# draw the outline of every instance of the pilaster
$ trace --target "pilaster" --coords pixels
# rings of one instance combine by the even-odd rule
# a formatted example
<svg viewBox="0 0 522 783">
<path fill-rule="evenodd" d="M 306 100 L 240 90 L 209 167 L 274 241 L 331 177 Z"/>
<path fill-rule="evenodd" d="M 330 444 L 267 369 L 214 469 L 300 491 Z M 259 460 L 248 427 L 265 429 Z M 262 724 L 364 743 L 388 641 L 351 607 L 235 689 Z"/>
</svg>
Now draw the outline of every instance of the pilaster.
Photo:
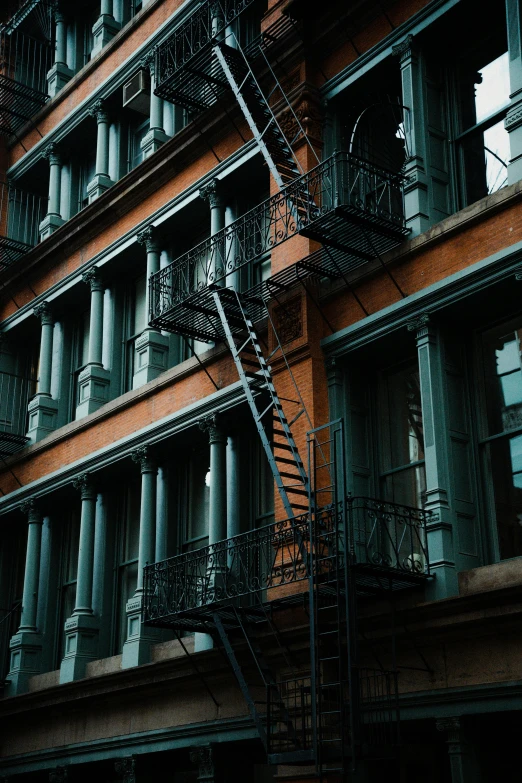
<svg viewBox="0 0 522 783">
<path fill-rule="evenodd" d="M 41 543 L 43 519 L 40 509 L 34 499 L 30 499 L 21 504 L 21 511 L 27 516 L 28 528 L 28 534 L 22 603 L 22 613 L 20 626 L 16 634 L 10 640 L 10 668 L 7 677 L 6 695 L 12 696 L 27 692 L 29 679 L 41 671 L 42 638 L 37 628 L 38 591 L 40 568 Z"/>
<path fill-rule="evenodd" d="M 66 620 L 64 628 L 65 636 L 65 652 L 60 669 L 60 683 L 70 682 L 84 677 L 87 663 L 98 658 L 98 640 L 99 618 L 94 616 L 92 605 L 94 562 L 94 550 L 96 519 L 96 503 L 97 493 L 88 474 L 84 473 L 73 479 L 73 487 L 80 492 L 82 504 L 77 579 L 76 602 L 72 616 Z"/>
<path fill-rule="evenodd" d="M 192 764 L 196 765 L 197 769 L 197 779 L 199 783 L 215 783 L 216 778 L 213 751 L 211 746 L 209 745 L 190 749 L 190 760 Z"/>
<path fill-rule="evenodd" d="M 143 603 L 145 597 L 143 591 L 143 573 L 145 566 L 153 562 L 155 549 L 156 508 L 157 486 L 157 465 L 148 446 L 142 446 L 134 451 L 131 456 L 133 461 L 140 465 L 141 477 L 141 497 L 137 587 L 134 596 L 126 604 L 127 622 L 127 638 L 123 646 L 122 655 L 122 668 L 128 668 L 150 662 L 150 646 L 162 640 L 161 630 L 145 626 L 141 622 Z"/>
<path fill-rule="evenodd" d="M 91 53 L 93 57 L 99 53 L 116 34 L 120 28 L 120 24 L 116 22 L 112 13 L 112 0 L 102 0 L 101 5 L 101 12 L 99 17 L 93 26 L 92 30 L 94 43 L 93 48 Z"/>
<path fill-rule="evenodd" d="M 480 775 L 473 747 L 466 736 L 462 724 L 462 718 L 458 717 L 441 718 L 436 721 L 436 725 L 437 731 L 445 733 L 447 737 L 447 743 L 451 774 L 451 783 L 477 783 L 480 779 Z"/>
<path fill-rule="evenodd" d="M 428 313 L 424 313 L 407 325 L 408 331 L 415 333 L 418 356 L 423 425 L 426 480 L 426 510 L 433 513 L 427 524 L 428 548 L 431 567 L 436 579 L 428 588 L 432 598 L 443 598 L 458 594 L 458 585 L 455 558 L 454 516 L 449 503 L 449 472 L 448 455 L 450 446 L 448 432 L 448 414 L 445 396 L 445 372 L 442 354 L 442 341 L 439 329 L 434 324 Z"/>
<path fill-rule="evenodd" d="M 136 756 L 128 756 L 130 757 L 125 757 L 115 760 L 114 765 L 115 772 L 119 779 L 124 783 L 136 783 Z"/>
</svg>

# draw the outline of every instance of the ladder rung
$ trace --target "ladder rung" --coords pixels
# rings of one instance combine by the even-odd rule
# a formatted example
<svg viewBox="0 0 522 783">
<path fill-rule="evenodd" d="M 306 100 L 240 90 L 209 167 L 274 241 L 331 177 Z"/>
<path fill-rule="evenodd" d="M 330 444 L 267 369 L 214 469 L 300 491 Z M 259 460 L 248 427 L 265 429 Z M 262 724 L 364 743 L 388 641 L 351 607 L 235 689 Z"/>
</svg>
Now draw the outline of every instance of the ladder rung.
<svg viewBox="0 0 522 783">
<path fill-rule="evenodd" d="M 274 441 L 272 444 L 275 448 L 281 449 L 293 452 L 294 450 L 291 445 L 286 444 L 278 443 Z"/>
<path fill-rule="evenodd" d="M 307 490 L 300 489 L 290 486 L 284 485 L 284 488 L 287 493 L 299 494 L 300 495 L 308 497 L 309 494 Z"/>
<path fill-rule="evenodd" d="M 281 463 L 295 466 L 296 465 L 304 469 L 304 466 L 301 460 L 296 458 L 297 459 L 290 459 L 275 455 L 274 454 L 274 458 L 276 462 L 280 462 Z"/>
</svg>

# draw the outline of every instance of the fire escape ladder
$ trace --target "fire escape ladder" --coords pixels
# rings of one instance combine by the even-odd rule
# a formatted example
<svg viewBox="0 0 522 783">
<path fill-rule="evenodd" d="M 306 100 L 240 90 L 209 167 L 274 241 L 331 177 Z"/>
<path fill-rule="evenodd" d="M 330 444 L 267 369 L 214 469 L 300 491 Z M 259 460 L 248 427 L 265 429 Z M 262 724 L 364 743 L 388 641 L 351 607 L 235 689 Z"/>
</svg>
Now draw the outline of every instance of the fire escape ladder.
<svg viewBox="0 0 522 783">
<path fill-rule="evenodd" d="M 288 518 L 309 510 L 310 482 L 302 460 L 300 456 L 286 416 L 274 385 L 271 370 L 263 354 L 257 334 L 252 322 L 245 311 L 239 294 L 235 290 L 215 286 L 212 291 L 217 312 L 221 321 L 226 339 L 233 358 L 266 455 Z M 243 335 L 236 343 L 238 325 L 242 325 Z M 254 397 L 253 388 L 266 393 Z M 267 416 L 272 412 L 273 422 Z"/>
<path fill-rule="evenodd" d="M 233 48 L 222 42 L 216 42 L 214 52 L 234 93 L 262 154 L 278 187 L 282 189 L 303 173 L 285 136 L 245 56 L 240 48 Z"/>
</svg>

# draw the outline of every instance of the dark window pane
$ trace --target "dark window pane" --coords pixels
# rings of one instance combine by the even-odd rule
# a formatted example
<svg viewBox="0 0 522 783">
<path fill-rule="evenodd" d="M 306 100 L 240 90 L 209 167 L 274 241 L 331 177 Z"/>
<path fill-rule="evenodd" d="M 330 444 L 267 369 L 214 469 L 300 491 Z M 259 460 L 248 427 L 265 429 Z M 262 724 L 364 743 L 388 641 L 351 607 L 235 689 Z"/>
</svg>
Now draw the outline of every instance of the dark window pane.
<svg viewBox="0 0 522 783">
<path fill-rule="evenodd" d="M 520 357 L 520 347 L 519 330 L 508 331 L 503 327 L 486 333 L 483 338 L 484 352 L 484 365 L 488 422 L 488 434 L 492 435 L 522 426 L 522 375 Z"/>
<path fill-rule="evenodd" d="M 499 541 L 500 557 L 504 559 L 522 555 L 522 434 L 511 439 L 507 438 L 495 441 L 490 444 L 490 458 L 494 492 L 496 521 Z"/>
</svg>

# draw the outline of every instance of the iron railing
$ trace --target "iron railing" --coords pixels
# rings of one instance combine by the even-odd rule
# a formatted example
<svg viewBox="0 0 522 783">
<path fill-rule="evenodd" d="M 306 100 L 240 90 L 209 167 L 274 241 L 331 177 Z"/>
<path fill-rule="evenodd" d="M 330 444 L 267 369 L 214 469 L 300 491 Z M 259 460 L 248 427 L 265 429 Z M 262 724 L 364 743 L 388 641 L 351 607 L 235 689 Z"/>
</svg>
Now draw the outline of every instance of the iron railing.
<svg viewBox="0 0 522 783">
<path fill-rule="evenodd" d="M 431 515 L 428 511 L 391 502 L 364 497 L 348 497 L 347 502 L 348 524 L 350 532 L 350 546 L 354 563 L 392 570 L 411 575 L 429 575 L 430 571 L 426 530 L 426 524 Z"/>
<path fill-rule="evenodd" d="M 38 242 L 39 234 L 39 225 L 45 214 L 47 199 L 32 193 L 27 192 L 13 186 L 12 183 L 0 182 L 0 270 L 4 269 L 25 253 Z"/>
<path fill-rule="evenodd" d="M 312 525 L 308 514 L 275 523 L 144 567 L 144 621 L 157 622 L 185 614 L 197 614 L 215 604 L 232 602 L 241 605 L 235 600 L 255 595 L 263 600 L 267 590 L 278 588 L 313 577 L 323 584 L 339 578 L 344 568 L 347 548 L 345 526 L 342 510 L 329 507 L 316 513 Z M 426 522 L 429 512 L 384 501 L 356 497 L 347 499 L 347 525 L 351 566 L 383 569 L 392 576 L 415 578 L 429 576 L 429 562 L 426 538 Z"/>
<path fill-rule="evenodd" d="M 22 125 L 48 100 L 47 87 L 47 74 L 52 64 L 53 52 L 51 41 L 36 39 L 24 34 L 18 30 L 10 30 L 5 28 L 0 31 L 0 133 L 7 135 L 14 133 Z"/>
<path fill-rule="evenodd" d="M 331 242 L 336 246 L 345 241 L 347 253 L 353 252 L 367 260 L 374 256 L 366 244 L 364 251 L 353 248 L 354 241 L 345 235 L 350 221 L 358 223 L 366 221 L 369 230 L 376 226 L 383 229 L 389 245 L 389 235 L 396 229 L 398 237 L 407 233 L 402 206 L 402 190 L 404 179 L 401 175 L 386 171 L 346 152 L 337 152 L 316 167 L 294 181 L 280 192 L 261 203 L 234 222 L 187 252 L 150 278 L 150 320 L 157 325 L 168 323 L 169 313 L 210 285 L 217 283 L 226 285 L 228 278 L 244 265 L 252 263 L 295 234 L 314 230 L 325 244 Z M 365 240 L 358 237 L 356 245 Z"/>
<path fill-rule="evenodd" d="M 175 29 L 171 36 L 155 50 L 156 94 L 169 100 L 173 88 L 172 81 L 181 79 L 180 70 L 189 68 L 193 60 L 209 52 L 213 42 L 243 11 L 259 2 L 259 0 L 213 0 L 209 2 L 204 2 L 183 22 Z"/>
<path fill-rule="evenodd" d="M 309 578 L 309 573 L 304 543 L 309 537 L 309 524 L 307 514 L 293 520 L 277 522 L 217 543 L 144 567 L 144 588 L 146 599 L 144 607 L 144 622 L 186 613 L 195 613 L 204 608 L 223 601 L 230 601 Z"/>
<path fill-rule="evenodd" d="M 5 372 L 0 372 L 0 456 L 6 456 L 13 453 L 25 445 L 27 441 L 26 434 L 28 426 L 28 405 L 29 401 L 36 391 L 36 379 Z"/>
</svg>

